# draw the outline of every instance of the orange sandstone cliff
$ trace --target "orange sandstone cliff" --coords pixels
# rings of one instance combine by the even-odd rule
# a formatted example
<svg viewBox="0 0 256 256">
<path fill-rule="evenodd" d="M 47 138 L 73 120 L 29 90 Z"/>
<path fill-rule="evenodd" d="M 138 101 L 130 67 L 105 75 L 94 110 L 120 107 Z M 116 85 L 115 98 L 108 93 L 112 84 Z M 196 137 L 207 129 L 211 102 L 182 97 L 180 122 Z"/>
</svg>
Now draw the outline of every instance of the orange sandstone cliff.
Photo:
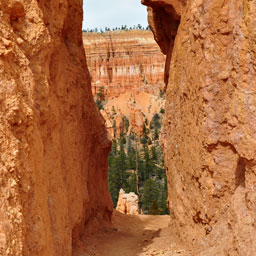
<svg viewBox="0 0 256 256">
<path fill-rule="evenodd" d="M 152 31 L 163 52 L 167 55 L 165 76 L 167 84 L 166 101 L 166 115 L 163 134 L 163 143 L 168 184 L 168 198 L 172 221 L 171 225 L 181 239 L 186 242 L 193 255 L 200 255 L 204 256 L 213 255 L 252 256 L 256 255 L 256 147 L 255 118 L 256 114 L 255 79 L 256 75 L 255 66 L 255 45 L 256 41 L 255 32 L 256 13 L 254 1 L 240 1 L 232 0 L 228 1 L 212 0 L 189 1 L 179 0 L 141 0 L 144 4 L 148 5 L 149 21 Z"/>
<path fill-rule="evenodd" d="M 0 7 L 0 171 L 0 255 L 9 256 L 43 256 L 72 255 L 72 246 L 76 245 L 80 235 L 91 220 L 103 222 L 111 220 L 112 204 L 107 187 L 107 156 L 111 146 L 105 130 L 103 120 L 93 101 L 83 45 L 81 29 L 82 19 L 82 2 L 73 0 L 65 1 L 46 1 L 0 0 Z"/>
</svg>

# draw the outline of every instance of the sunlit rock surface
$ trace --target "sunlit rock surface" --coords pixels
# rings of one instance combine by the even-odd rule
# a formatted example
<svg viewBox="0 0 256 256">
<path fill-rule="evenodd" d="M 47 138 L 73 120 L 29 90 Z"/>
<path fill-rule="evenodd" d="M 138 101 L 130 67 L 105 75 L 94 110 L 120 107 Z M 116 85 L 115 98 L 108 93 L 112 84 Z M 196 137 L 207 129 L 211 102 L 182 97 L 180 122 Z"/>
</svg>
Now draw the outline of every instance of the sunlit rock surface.
<svg viewBox="0 0 256 256">
<path fill-rule="evenodd" d="M 122 119 L 124 116 L 129 120 L 130 128 L 136 135 L 141 136 L 145 122 L 150 123 L 155 113 L 159 113 L 164 107 L 164 99 L 163 95 L 164 85 L 164 72 L 165 58 L 154 39 L 153 35 L 151 31 L 137 30 L 131 30 L 127 31 L 116 31 L 101 33 L 83 33 L 83 39 L 88 66 L 92 80 L 92 91 L 94 95 L 103 94 L 106 102 L 102 114 L 106 121 L 105 125 L 111 136 L 119 138 L 124 131 L 124 125 Z M 115 126 L 116 134 L 114 134 L 114 124 Z"/>
</svg>

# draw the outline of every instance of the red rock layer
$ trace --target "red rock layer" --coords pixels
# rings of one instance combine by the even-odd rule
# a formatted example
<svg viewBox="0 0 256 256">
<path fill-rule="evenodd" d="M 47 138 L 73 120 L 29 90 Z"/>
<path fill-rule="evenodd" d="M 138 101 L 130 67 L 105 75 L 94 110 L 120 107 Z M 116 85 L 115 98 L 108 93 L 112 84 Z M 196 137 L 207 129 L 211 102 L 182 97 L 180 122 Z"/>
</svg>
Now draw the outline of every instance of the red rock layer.
<svg viewBox="0 0 256 256">
<path fill-rule="evenodd" d="M 104 91 L 107 97 L 118 97 L 119 95 L 128 91 L 132 91 L 137 92 L 142 91 L 157 95 L 159 94 L 159 90 L 163 88 L 163 75 L 165 58 L 159 49 L 153 38 L 152 32 L 148 31 L 140 31 L 132 30 L 130 31 L 124 31 L 106 32 L 102 34 L 96 33 L 84 33 L 83 38 L 88 66 L 92 79 L 92 88 L 93 94 L 99 91 L 99 87 L 104 87 Z"/>
<path fill-rule="evenodd" d="M 112 204 L 107 187 L 107 157 L 111 144 L 107 137 L 102 118 L 93 101 L 82 41 L 81 25 L 82 21 L 82 2 L 73 0 L 65 1 L 50 1 L 0 0 L 0 7 L 0 171 L 0 254 L 6 256 L 43 256 L 72 255 L 72 249 L 88 222 L 94 218 L 109 221 L 112 210 Z"/>
<path fill-rule="evenodd" d="M 256 11 L 254 1 L 224 1 L 214 0 L 188 1 L 186 7 L 181 11 L 174 5 L 178 3 L 185 5 L 186 1 L 165 1 L 143 0 L 145 4 L 150 5 L 149 11 L 151 24 L 162 37 L 154 36 L 160 40 L 160 45 L 166 44 L 171 52 L 171 58 L 166 59 L 169 76 L 166 98 L 166 116 L 164 128 L 164 146 L 166 170 L 168 182 L 168 194 L 173 229 L 191 250 L 192 255 L 207 255 L 251 256 L 256 255 L 256 160 L 255 111 L 256 107 L 255 86 L 256 73 L 255 68 L 255 46 L 256 40 L 255 33 Z M 172 52 L 173 42 L 166 35 L 166 29 L 170 24 L 165 22 L 167 18 L 176 20 L 181 14 L 181 20 Z M 168 13 L 167 8 L 175 10 L 175 16 Z M 157 22 L 163 22 L 162 28 Z M 158 12 L 159 8 L 165 13 Z"/>
</svg>

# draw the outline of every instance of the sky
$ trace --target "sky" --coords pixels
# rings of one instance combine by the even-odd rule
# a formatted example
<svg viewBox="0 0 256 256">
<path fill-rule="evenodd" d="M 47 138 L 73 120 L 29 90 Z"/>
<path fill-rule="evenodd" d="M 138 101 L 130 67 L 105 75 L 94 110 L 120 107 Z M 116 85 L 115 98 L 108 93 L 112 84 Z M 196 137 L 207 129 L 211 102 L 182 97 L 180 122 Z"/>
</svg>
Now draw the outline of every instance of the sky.
<svg viewBox="0 0 256 256">
<path fill-rule="evenodd" d="M 148 26 L 147 19 L 147 15 L 146 6 L 142 5 L 139 0 L 84 0 L 83 6 L 84 14 L 83 29 L 87 28 L 92 29 L 97 27 L 98 29 L 107 27 L 111 28 L 120 27 L 123 25 L 127 25 L 128 27 L 132 27 L 135 25 L 140 24 L 144 27 Z"/>
</svg>

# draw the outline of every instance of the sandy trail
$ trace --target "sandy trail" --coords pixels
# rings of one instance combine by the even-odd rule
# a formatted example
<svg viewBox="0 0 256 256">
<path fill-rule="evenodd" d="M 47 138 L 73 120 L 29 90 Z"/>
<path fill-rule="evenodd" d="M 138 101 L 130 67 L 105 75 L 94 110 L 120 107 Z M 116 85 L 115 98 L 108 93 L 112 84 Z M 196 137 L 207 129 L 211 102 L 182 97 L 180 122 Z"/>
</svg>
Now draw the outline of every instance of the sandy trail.
<svg viewBox="0 0 256 256">
<path fill-rule="evenodd" d="M 175 244 L 174 240 L 171 239 L 171 234 L 169 228 L 168 229 L 169 216 L 163 215 L 165 216 L 142 215 L 138 216 L 127 216 L 115 211 L 112 220 L 114 226 L 94 234 L 86 235 L 85 236 L 82 241 L 79 250 L 73 256 L 142 256 L 153 255 L 180 256 L 189 256 L 186 252 Z"/>
</svg>

